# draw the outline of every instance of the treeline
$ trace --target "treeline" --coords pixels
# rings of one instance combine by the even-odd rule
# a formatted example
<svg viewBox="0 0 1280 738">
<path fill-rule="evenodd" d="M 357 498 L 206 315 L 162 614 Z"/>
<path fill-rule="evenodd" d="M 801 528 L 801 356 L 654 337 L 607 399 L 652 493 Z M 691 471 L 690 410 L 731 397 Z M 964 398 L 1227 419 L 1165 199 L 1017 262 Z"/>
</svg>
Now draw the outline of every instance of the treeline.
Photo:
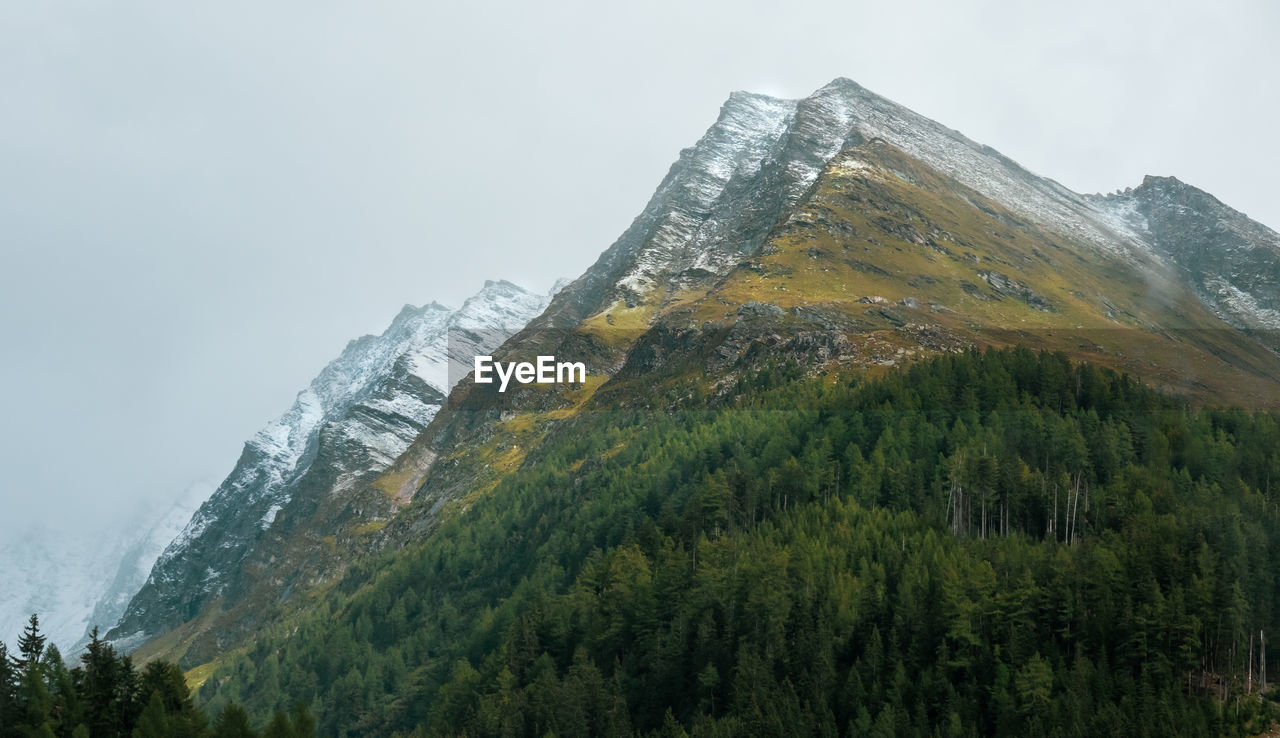
<svg viewBox="0 0 1280 738">
<path fill-rule="evenodd" d="M 68 669 L 56 646 L 46 644 L 46 638 L 40 634 L 38 616 L 33 614 L 17 645 L 17 653 L 10 657 L 6 645 L 0 642 L 0 738 L 311 738 L 316 735 L 314 720 L 305 707 L 299 706 L 291 714 L 277 713 L 261 733 L 252 730 L 245 710 L 233 704 L 225 706 L 211 726 L 204 712 L 195 707 L 183 673 L 172 663 L 154 660 L 137 671 L 128 657 L 117 654 L 112 646 L 100 640 L 96 628 L 78 667 Z"/>
<path fill-rule="evenodd" d="M 1193 409 L 1121 375 L 1047 354 L 1012 348 L 937 358 L 874 381 L 810 379 L 786 366 L 739 379 L 736 398 L 714 409 L 586 413 L 560 426 L 511 477 L 416 547 L 356 567 L 310 615 L 262 637 L 251 651 L 229 659 L 199 690 L 198 699 L 212 712 L 237 702 L 262 717 L 300 700 L 316 710 L 322 735 L 1128 735 L 1242 735 L 1261 730 L 1277 714 L 1266 665 L 1277 626 L 1280 518 L 1272 482 L 1280 476 L 1280 423 L 1273 414 Z"/>
</svg>

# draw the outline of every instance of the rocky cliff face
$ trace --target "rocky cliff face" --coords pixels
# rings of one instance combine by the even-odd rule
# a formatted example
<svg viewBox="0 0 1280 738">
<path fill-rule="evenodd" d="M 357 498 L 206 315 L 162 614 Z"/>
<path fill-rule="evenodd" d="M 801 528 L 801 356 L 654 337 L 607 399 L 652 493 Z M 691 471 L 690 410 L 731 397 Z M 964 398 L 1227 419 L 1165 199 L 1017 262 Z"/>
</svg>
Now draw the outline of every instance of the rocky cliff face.
<svg viewBox="0 0 1280 738">
<path fill-rule="evenodd" d="M 233 471 L 166 549 L 108 637 L 128 649 L 211 610 L 232 608 L 255 594 L 272 604 L 289 595 L 298 583 L 331 574 L 341 557 L 287 556 L 300 535 L 310 545 L 371 523 L 393 511 L 396 500 L 352 493 L 361 479 L 384 470 L 432 420 L 459 374 L 457 363 L 470 362 L 472 353 L 490 351 L 544 309 L 550 296 L 532 294 L 508 282 L 489 282 L 457 311 L 435 303 L 419 307 L 406 306 L 382 335 L 357 338 L 300 393 L 292 407 L 248 441 Z M 318 530 L 308 528 L 309 522 L 325 526 Z"/>
<path fill-rule="evenodd" d="M 1205 197 L 1150 181 L 1122 198 L 1079 194 L 954 131 L 841 78 L 798 101 L 734 92 L 704 136 L 678 158 L 636 220 L 587 272 L 557 295 L 545 313 L 496 352 L 512 356 L 551 352 L 587 359 L 595 380 L 572 392 L 521 389 L 502 396 L 465 382 L 456 387 L 446 410 L 393 466 L 396 493 L 420 501 L 387 531 L 388 541 L 421 536 L 440 506 L 489 483 L 497 463 L 518 464 L 530 443 L 567 413 L 606 403 L 630 403 L 678 372 L 705 371 L 713 385 L 741 370 L 741 357 L 762 361 L 790 356 L 815 370 L 884 367 L 927 352 L 1014 341 L 1067 352 L 1139 374 L 1160 386 L 1218 401 L 1275 405 L 1279 364 L 1238 327 L 1269 324 L 1276 249 L 1272 232 Z"/>
<path fill-rule="evenodd" d="M 1104 206 L 1128 219 L 1150 249 L 1176 267 L 1182 278 L 1211 309 L 1230 325 L 1258 336 L 1273 348 L 1280 348 L 1275 336 L 1265 332 L 1280 331 L 1280 235 L 1224 204 L 1211 195 L 1171 177 L 1147 176 L 1140 186 L 1097 200 Z"/>
<path fill-rule="evenodd" d="M 731 94 L 715 123 L 694 146 L 683 151 L 637 219 L 582 277 L 565 289 L 536 326 L 567 327 L 613 305 L 631 307 L 663 301 L 684 287 L 713 281 L 762 247 L 784 215 L 801 203 L 830 162 L 845 148 L 872 141 L 883 141 L 939 173 L 1001 205 L 1012 220 L 1039 224 L 1061 237 L 1121 256 L 1146 250 L 1150 242 L 1143 226 L 1128 217 L 1128 211 L 1090 196 L 1078 194 L 1049 179 L 1032 174 L 997 151 L 880 96 L 843 77 L 797 101 L 741 92 Z"/>
</svg>

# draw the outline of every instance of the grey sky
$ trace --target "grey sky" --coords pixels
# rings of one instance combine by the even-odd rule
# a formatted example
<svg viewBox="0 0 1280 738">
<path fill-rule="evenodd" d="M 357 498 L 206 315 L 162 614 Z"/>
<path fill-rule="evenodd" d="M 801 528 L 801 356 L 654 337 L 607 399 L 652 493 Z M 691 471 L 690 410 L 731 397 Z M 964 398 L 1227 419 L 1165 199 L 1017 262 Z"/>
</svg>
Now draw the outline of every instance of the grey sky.
<svg viewBox="0 0 1280 738">
<path fill-rule="evenodd" d="M 487 278 L 507 278 L 537 290 L 582 271 L 634 218 L 680 149 L 695 142 L 734 88 L 799 97 L 844 75 L 970 136 L 1079 191 L 1108 191 L 1139 183 L 1144 173 L 1175 174 L 1272 226 L 1279 225 L 1277 121 L 1280 6 L 1266 2 L 907 3 L 638 3 L 476 4 L 431 2 L 6 2 L 0 9 L 0 379 L 2 390 L 0 533 L 42 515 L 66 531 L 103 532 L 142 503 L 161 504 L 198 479 L 216 483 L 231 469 L 243 440 L 288 406 L 296 392 L 355 335 L 382 330 L 403 303 L 460 302 Z"/>
</svg>

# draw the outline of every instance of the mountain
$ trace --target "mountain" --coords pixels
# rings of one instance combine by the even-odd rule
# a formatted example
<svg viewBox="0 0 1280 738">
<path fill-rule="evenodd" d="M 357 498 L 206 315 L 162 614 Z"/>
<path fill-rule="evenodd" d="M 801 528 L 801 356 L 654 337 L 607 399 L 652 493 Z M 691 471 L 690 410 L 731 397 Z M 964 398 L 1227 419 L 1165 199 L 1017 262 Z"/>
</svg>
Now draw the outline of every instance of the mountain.
<svg viewBox="0 0 1280 738">
<path fill-rule="evenodd" d="M 1214 197 L 1173 177 L 1147 176 L 1139 187 L 1093 200 L 1109 212 L 1129 222 L 1150 249 L 1177 267 L 1183 279 L 1206 305 L 1231 326 L 1255 335 L 1263 335 L 1268 346 L 1277 347 L 1274 332 L 1280 329 L 1280 235 L 1220 202 Z"/>
<path fill-rule="evenodd" d="M 496 352 L 509 358 L 553 354 L 587 360 L 592 374 L 584 388 L 518 388 L 498 396 L 491 386 L 460 382 L 439 418 L 414 443 L 378 485 L 421 502 L 384 531 L 388 544 L 412 540 L 431 524 L 441 505 L 485 487 L 521 461 L 544 427 L 582 409 L 636 402 L 666 381 L 704 371 L 715 391 L 724 391 L 754 360 L 790 357 L 814 369 L 880 371 L 926 353 L 1014 343 L 1055 350 L 1135 374 L 1160 387 L 1208 401 L 1267 407 L 1280 406 L 1278 345 L 1269 335 L 1280 294 L 1280 243 L 1275 232 L 1177 180 L 1153 178 L 1121 195 L 1083 195 L 1031 172 L 994 150 L 844 79 L 837 79 L 802 100 L 785 100 L 741 92 L 730 95 L 714 124 L 694 146 L 683 151 L 636 220 L 588 271 L 558 293 L 545 312 Z"/>
<path fill-rule="evenodd" d="M 368 484 L 407 502 L 311 611 L 293 613 L 208 663 L 183 655 L 211 711 L 234 700 L 265 716 L 296 699 L 310 700 L 329 734 L 530 735 L 1041 734 L 1061 725 L 1086 734 L 1218 734 L 1261 730 L 1278 712 L 1255 698 L 1262 637 L 1280 627 L 1273 576 L 1280 531 L 1272 501 L 1280 427 L 1280 409 L 1280 361 L 1272 335 L 1280 246 L 1275 233 L 1190 186 L 1162 177 L 1110 196 L 1079 194 L 845 79 L 796 101 L 734 93 L 704 137 L 679 157 L 642 213 L 598 261 L 494 353 L 505 361 L 547 354 L 588 363 L 586 382 L 507 389 L 463 380 L 407 451 Z"/>
<path fill-rule="evenodd" d="M 219 618 L 247 629 L 264 617 L 262 602 L 276 604 L 335 575 L 347 549 L 378 528 L 402 501 L 359 486 L 358 482 L 385 469 L 431 421 L 464 365 L 469 368 L 474 354 L 490 351 L 544 308 L 550 296 L 532 294 L 511 283 L 490 281 L 456 311 L 434 302 L 420 307 L 405 306 L 382 335 L 357 338 L 304 389 L 290 408 L 247 442 L 235 468 L 165 549 L 107 638 L 127 650 L 198 617 Z"/>
<path fill-rule="evenodd" d="M 0 592 L 0 642 L 14 644 L 31 614 L 39 614 L 44 631 L 67 658 L 79 652 L 88 639 L 88 633 L 95 625 L 108 626 L 119 619 L 129 599 L 138 591 L 159 555 L 212 490 L 205 485 L 192 485 L 165 510 L 140 510 L 129 517 L 132 523 L 124 531 L 113 529 L 101 536 L 58 537 L 38 527 L 8 541 L 0 551 L 0 580 L 6 584 Z"/>
<path fill-rule="evenodd" d="M 1112 196 L 1079 194 L 848 80 L 839 79 L 798 101 L 735 92 L 705 135 L 676 161 L 641 214 L 597 262 L 491 352 L 502 361 L 547 354 L 588 364 L 586 382 L 508 388 L 457 380 L 430 421 L 405 434 L 395 459 L 349 478 L 336 502 L 326 496 L 339 475 L 324 471 L 296 491 L 243 561 L 220 562 L 212 549 L 189 553 L 189 576 L 231 579 L 202 611 L 157 618 L 141 654 L 180 660 L 210 709 L 240 701 L 262 716 L 300 700 L 316 705 L 327 734 L 532 734 L 781 732 L 784 725 L 863 735 L 909 724 L 923 734 L 1032 734 L 1071 711 L 1098 719 L 1094 732 L 1130 733 L 1123 722 L 1202 725 L 1226 719 L 1196 695 L 1237 689 L 1255 674 L 1249 634 L 1273 628 L 1271 489 L 1275 415 L 1240 411 L 1280 408 L 1280 357 L 1269 333 L 1277 300 L 1277 234 L 1192 187 L 1161 177 Z M 284 608 L 296 580 L 310 597 Z M 325 468 L 325 433 L 311 467 Z"/>
<path fill-rule="evenodd" d="M 152 568 L 169 545 L 183 530 L 194 513 L 209 497 L 213 490 L 210 484 L 193 485 L 140 537 L 124 548 L 102 559 L 109 562 L 118 562 L 114 575 L 101 581 L 108 586 L 99 598 L 87 620 L 81 636 L 68 653 L 74 653 L 82 649 L 90 640 L 91 633 L 94 627 L 104 631 L 120 620 L 132 598 L 146 582 Z"/>
</svg>

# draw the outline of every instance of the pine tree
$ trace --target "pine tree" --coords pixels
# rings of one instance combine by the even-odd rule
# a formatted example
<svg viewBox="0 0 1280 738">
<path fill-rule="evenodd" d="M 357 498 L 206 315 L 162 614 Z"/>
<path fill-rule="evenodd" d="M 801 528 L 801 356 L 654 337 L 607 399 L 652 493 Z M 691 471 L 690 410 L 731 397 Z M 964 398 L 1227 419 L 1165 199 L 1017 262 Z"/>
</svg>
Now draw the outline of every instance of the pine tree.
<svg viewBox="0 0 1280 738">
<path fill-rule="evenodd" d="M 75 687 L 73 675 L 64 662 L 58 649 L 53 645 L 49 645 L 45 650 L 44 661 L 51 698 L 51 715 L 60 735 L 66 735 L 83 722 L 83 712 L 78 693 Z"/>
<path fill-rule="evenodd" d="M 173 663 L 161 661 L 154 661 L 146 665 L 141 675 L 140 694 L 159 696 L 173 732 L 188 735 L 198 735 L 203 732 L 205 725 L 204 716 L 194 706 L 185 677 L 180 669 Z"/>
<path fill-rule="evenodd" d="M 78 672 L 77 686 L 84 712 L 84 718 L 94 738 L 112 738 L 129 735 L 143 706 L 139 702 L 137 676 L 128 658 L 118 657 L 113 647 L 100 639 L 96 627 L 91 633 L 91 640 L 81 658 L 83 666 Z"/>
<path fill-rule="evenodd" d="M 283 712 L 276 712 L 263 733 L 263 738 L 296 738 L 288 716 Z"/>
<path fill-rule="evenodd" d="M 152 692 L 150 700 L 138 720 L 137 725 L 132 732 L 133 738 L 176 738 L 181 735 L 190 735 L 172 730 L 160 692 Z"/>
<path fill-rule="evenodd" d="M 316 726 L 314 718 L 307 707 L 303 702 L 299 701 L 295 706 L 292 715 L 292 729 L 294 738 L 316 738 Z"/>
<path fill-rule="evenodd" d="M 20 670 L 32 662 L 38 662 L 44 650 L 46 638 L 40 634 L 38 616 L 32 613 L 28 624 L 18 641 L 19 655 L 16 664 Z"/>
<path fill-rule="evenodd" d="M 212 738 L 257 738 L 257 734 L 251 729 L 246 711 L 239 706 L 233 703 L 226 706 L 213 725 Z"/>
<path fill-rule="evenodd" d="M 6 738 L 10 733 L 11 726 L 16 726 L 18 717 L 17 684 L 17 671 L 8 654 L 7 646 L 0 641 L 0 737 Z"/>
<path fill-rule="evenodd" d="M 37 659 L 28 659 L 19 679 L 18 699 L 20 705 L 18 722 L 29 730 L 41 734 L 46 727 L 51 730 L 52 712 L 52 702 L 47 683 L 44 664 Z"/>
</svg>

